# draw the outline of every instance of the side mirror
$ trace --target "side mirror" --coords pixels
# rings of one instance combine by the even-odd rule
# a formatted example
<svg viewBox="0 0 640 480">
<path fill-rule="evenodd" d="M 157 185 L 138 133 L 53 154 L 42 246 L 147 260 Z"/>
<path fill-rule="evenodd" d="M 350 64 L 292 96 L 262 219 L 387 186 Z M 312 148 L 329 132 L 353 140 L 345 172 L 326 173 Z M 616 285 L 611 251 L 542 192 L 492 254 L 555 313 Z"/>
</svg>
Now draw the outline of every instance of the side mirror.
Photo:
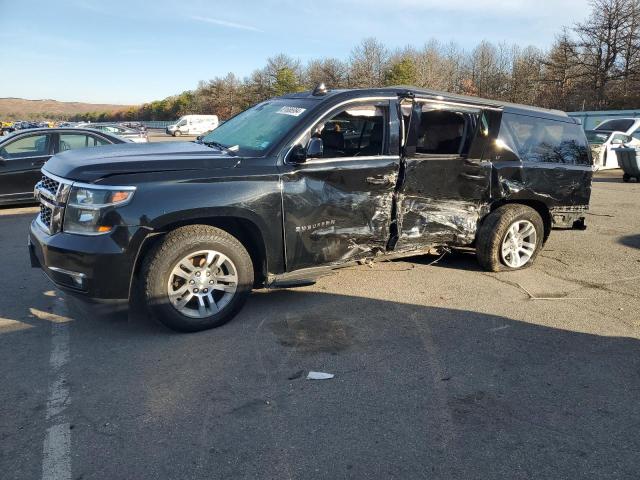
<svg viewBox="0 0 640 480">
<path fill-rule="evenodd" d="M 616 138 L 612 140 L 612 145 L 623 145 L 624 143 L 623 139 L 621 138 Z"/>
<path fill-rule="evenodd" d="M 4 158 L 0 156 L 0 167 L 3 166 L 5 166 L 7 162 Z"/>
<path fill-rule="evenodd" d="M 323 143 L 322 139 L 317 137 L 312 137 L 307 147 L 306 152 L 306 158 L 321 158 L 323 155 Z"/>
<path fill-rule="evenodd" d="M 305 162 L 307 158 L 306 149 L 301 145 L 297 145 L 293 147 L 288 159 L 291 163 L 300 164 Z"/>
</svg>

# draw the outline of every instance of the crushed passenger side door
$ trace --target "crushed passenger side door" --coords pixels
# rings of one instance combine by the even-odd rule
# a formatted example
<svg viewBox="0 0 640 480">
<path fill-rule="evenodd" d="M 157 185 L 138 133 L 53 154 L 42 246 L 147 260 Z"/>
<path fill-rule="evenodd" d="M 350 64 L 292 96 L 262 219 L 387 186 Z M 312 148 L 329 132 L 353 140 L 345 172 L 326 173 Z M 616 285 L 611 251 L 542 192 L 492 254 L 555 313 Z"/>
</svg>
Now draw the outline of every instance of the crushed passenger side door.
<svg viewBox="0 0 640 480">
<path fill-rule="evenodd" d="M 404 119 L 408 127 L 396 202 L 397 218 L 397 233 L 390 241 L 390 248 L 399 251 L 423 250 L 432 246 L 449 244 L 468 245 L 474 241 L 480 219 L 488 212 L 491 176 L 491 163 L 483 160 L 482 155 L 489 142 L 491 122 L 496 117 L 499 125 L 499 114 L 474 107 L 450 104 L 430 100 L 416 99 L 409 103 L 405 101 L 403 107 Z"/>
</svg>

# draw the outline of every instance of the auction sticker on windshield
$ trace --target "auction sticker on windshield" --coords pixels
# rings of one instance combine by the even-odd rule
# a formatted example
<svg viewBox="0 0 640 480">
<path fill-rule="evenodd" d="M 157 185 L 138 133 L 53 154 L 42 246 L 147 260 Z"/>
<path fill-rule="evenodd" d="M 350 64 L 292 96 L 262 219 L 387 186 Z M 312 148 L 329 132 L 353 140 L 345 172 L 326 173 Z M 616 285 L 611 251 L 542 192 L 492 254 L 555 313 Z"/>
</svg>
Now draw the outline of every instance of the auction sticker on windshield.
<svg viewBox="0 0 640 480">
<path fill-rule="evenodd" d="M 288 106 L 284 106 L 279 110 L 275 113 L 294 116 L 296 117 L 302 114 L 302 113 L 307 109 L 303 108 Z"/>
</svg>

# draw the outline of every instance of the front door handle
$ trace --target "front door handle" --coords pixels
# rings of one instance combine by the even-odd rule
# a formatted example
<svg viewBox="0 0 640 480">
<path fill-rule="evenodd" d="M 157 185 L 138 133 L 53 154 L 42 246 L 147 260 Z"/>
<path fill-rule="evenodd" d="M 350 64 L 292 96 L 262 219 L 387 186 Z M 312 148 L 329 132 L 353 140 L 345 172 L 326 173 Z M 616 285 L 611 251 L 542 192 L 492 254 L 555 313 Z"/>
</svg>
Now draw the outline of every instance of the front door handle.
<svg viewBox="0 0 640 480">
<path fill-rule="evenodd" d="M 35 166 L 40 167 L 44 165 L 46 161 L 47 160 L 36 160 L 32 162 L 32 166 Z"/>
</svg>

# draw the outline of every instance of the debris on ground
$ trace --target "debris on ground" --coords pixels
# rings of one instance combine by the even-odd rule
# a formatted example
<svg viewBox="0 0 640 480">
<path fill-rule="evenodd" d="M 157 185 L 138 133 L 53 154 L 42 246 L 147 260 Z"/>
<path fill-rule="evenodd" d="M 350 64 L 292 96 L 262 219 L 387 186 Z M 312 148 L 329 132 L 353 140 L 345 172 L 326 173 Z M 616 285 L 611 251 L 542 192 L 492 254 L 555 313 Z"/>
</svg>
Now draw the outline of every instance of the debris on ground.
<svg viewBox="0 0 640 480">
<path fill-rule="evenodd" d="M 318 372 L 310 371 L 307 376 L 306 378 L 309 380 L 325 380 L 334 378 L 334 374 L 327 373 L 323 372 Z"/>
</svg>

